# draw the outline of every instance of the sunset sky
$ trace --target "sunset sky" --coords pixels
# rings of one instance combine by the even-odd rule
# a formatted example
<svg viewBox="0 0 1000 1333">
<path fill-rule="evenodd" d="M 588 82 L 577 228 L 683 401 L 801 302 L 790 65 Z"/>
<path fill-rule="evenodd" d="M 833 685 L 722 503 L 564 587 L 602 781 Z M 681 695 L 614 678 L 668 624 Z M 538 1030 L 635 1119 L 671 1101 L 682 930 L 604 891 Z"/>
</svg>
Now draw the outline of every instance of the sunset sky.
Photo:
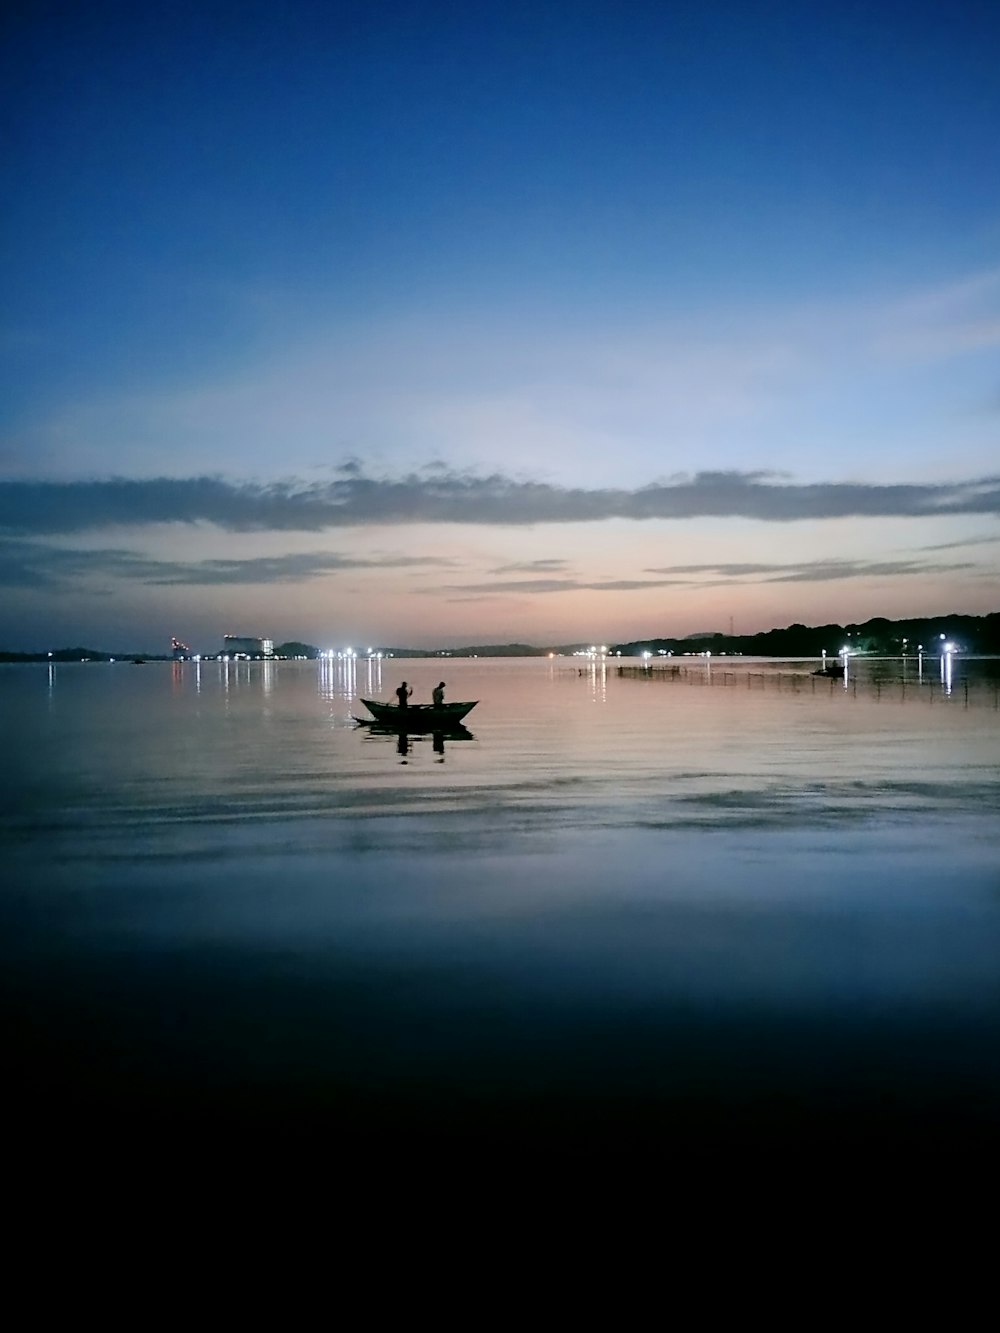
<svg viewBox="0 0 1000 1333">
<path fill-rule="evenodd" d="M 1000 610 L 1000 12 L 992 2 L 522 3 L 111 3 L 18 3 L 4 20 L 0 76 L 5 189 L 0 310 L 0 648 L 41 650 L 66 644 L 165 652 L 171 634 L 212 652 L 227 631 L 334 646 L 599 641 L 806 623 Z"/>
</svg>

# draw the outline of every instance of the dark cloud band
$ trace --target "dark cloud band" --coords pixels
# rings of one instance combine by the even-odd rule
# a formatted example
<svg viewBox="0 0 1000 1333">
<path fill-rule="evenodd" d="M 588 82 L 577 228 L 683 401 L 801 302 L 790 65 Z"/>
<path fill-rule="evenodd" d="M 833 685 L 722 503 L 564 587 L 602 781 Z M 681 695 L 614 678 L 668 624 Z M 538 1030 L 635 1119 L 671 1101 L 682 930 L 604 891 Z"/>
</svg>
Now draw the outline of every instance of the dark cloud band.
<svg viewBox="0 0 1000 1333">
<path fill-rule="evenodd" d="M 360 558 L 333 552 L 312 552 L 244 558 L 179 561 L 151 558 L 123 549 L 74 550 L 57 548 L 22 537 L 0 537 L 0 587 L 51 588 L 73 580 L 136 580 L 152 586 L 186 586 L 253 585 L 299 582 L 336 573 L 367 570 L 446 569 L 453 566 L 451 559 L 436 557 L 389 555 Z"/>
<path fill-rule="evenodd" d="M 955 483 L 870 485 L 850 482 L 788 483 L 763 473 L 710 472 L 633 489 L 563 487 L 493 474 L 488 476 L 430 470 L 400 478 L 366 476 L 352 466 L 330 483 L 236 483 L 217 478 L 28 482 L 0 481 L 0 529 L 12 534 L 66 534 L 118 526 L 136 527 L 159 523 L 208 523 L 230 531 L 312 531 L 382 524 L 466 524 L 517 526 L 547 523 L 582 523 L 616 518 L 633 520 L 738 517 L 777 523 L 850 517 L 919 517 L 968 514 L 1000 515 L 1000 476 Z"/>
</svg>

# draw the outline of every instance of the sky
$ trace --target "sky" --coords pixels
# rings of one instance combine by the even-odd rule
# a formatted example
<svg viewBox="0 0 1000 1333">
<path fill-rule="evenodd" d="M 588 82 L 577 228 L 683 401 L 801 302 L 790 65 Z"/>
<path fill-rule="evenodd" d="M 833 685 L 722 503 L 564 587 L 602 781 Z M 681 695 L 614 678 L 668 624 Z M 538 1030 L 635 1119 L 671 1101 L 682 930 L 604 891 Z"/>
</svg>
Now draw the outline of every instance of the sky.
<svg viewBox="0 0 1000 1333">
<path fill-rule="evenodd" d="M 171 634 L 208 653 L 229 633 L 308 641 L 321 647 L 606 642 L 707 632 L 1000 610 L 1000 8 L 994 3 L 867 2 L 419 3 L 55 3 L 21 0 L 0 21 L 0 117 L 5 187 L 0 240 L 0 649 L 41 651 L 63 645 L 166 652 Z"/>
</svg>

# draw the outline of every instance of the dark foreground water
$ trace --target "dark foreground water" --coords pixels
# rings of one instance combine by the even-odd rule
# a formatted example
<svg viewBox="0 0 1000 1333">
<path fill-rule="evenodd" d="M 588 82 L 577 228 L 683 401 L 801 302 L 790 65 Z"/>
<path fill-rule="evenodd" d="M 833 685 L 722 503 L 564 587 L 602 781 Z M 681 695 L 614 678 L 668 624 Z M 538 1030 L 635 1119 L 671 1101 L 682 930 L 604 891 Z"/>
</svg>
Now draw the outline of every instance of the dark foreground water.
<svg viewBox="0 0 1000 1333">
<path fill-rule="evenodd" d="M 26 1135 L 65 1145 L 138 1142 L 200 1151 L 249 1138 L 257 1156 L 304 1142 L 337 1163 L 431 1153 L 466 1162 L 527 1157 L 659 1161 L 675 1167 L 729 1153 L 782 1162 L 987 1157 L 1000 1121 L 1000 722 L 991 663 L 959 663 L 946 689 L 935 668 L 920 682 L 882 665 L 843 684 L 812 680 L 808 664 L 687 664 L 685 677 L 637 680 L 559 660 L 368 663 L 90 665 L 2 669 L 4 887 L 0 903 L 6 1102 Z M 450 698 L 480 699 L 465 737 L 399 741 L 355 726 L 359 694 L 387 697 L 404 672 L 422 698 L 444 673 Z"/>
</svg>

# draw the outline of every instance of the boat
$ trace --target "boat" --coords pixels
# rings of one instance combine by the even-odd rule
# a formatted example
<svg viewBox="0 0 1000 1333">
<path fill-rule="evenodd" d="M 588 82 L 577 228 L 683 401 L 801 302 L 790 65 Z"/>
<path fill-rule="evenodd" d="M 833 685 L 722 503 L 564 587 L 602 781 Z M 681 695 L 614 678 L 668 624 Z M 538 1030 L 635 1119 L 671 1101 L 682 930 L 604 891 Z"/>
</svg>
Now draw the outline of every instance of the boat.
<svg viewBox="0 0 1000 1333">
<path fill-rule="evenodd" d="M 428 732 L 449 730 L 458 728 L 463 719 L 476 705 L 478 701 L 448 703 L 437 706 L 430 704 L 410 704 L 405 708 L 383 702 L 361 698 L 360 702 L 369 710 L 378 724 L 402 730 Z M 366 722 L 365 718 L 356 720 Z"/>
</svg>

